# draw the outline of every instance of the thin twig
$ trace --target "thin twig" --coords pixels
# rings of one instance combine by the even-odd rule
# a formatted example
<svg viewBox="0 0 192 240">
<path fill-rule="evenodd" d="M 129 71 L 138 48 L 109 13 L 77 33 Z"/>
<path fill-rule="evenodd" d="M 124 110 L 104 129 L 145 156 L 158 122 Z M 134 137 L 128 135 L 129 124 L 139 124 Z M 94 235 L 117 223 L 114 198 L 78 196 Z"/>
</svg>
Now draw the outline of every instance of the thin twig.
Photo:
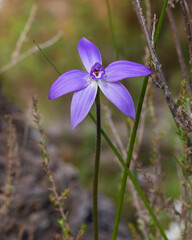
<svg viewBox="0 0 192 240">
<path fill-rule="evenodd" d="M 151 30 L 151 5 L 150 0 L 145 0 L 146 10 L 146 16 L 147 22 L 147 26 L 149 33 Z"/>
<path fill-rule="evenodd" d="M 118 60 L 119 56 L 117 46 L 115 35 L 114 30 L 112 19 L 110 4 L 109 5 L 109 0 L 106 0 L 106 4 L 108 15 L 109 24 L 111 33 L 112 41 L 113 46 L 115 55 L 115 59 Z"/>
<path fill-rule="evenodd" d="M 181 46 L 179 39 L 177 30 L 174 18 L 172 12 L 171 8 L 168 5 L 167 10 L 167 15 L 170 23 L 171 29 L 172 30 L 175 44 L 178 57 L 178 58 L 180 65 L 182 73 L 184 80 L 185 78 L 187 82 L 187 86 L 188 92 L 191 92 L 191 87 L 188 76 L 184 59 L 182 51 Z"/>
<path fill-rule="evenodd" d="M 120 137 L 113 121 L 111 115 L 109 108 L 106 105 L 105 107 L 105 113 L 107 121 L 114 136 L 117 144 L 122 154 L 124 159 L 126 159 L 127 154 L 124 146 L 122 141 Z"/>
<path fill-rule="evenodd" d="M 25 42 L 27 35 L 34 20 L 37 10 L 37 4 L 36 6 L 35 3 L 31 9 L 28 19 L 21 34 L 20 35 L 20 36 L 16 44 L 15 50 L 13 51 L 12 56 L 12 60 L 13 60 L 17 58 L 18 58 L 20 51 L 24 42 Z"/>
<path fill-rule="evenodd" d="M 153 160 L 154 162 L 154 175 L 156 176 L 153 183 L 154 189 L 155 190 L 156 190 L 160 189 L 162 180 L 162 173 L 161 160 L 160 143 L 159 144 L 160 139 L 160 135 L 158 131 L 157 130 L 157 121 L 155 111 L 154 103 L 153 99 L 154 95 L 153 90 L 154 89 L 150 88 L 149 100 L 148 102 L 149 106 L 149 110 L 151 123 L 153 134 L 154 136 L 152 140 L 152 146 L 154 158 Z M 154 207 L 155 205 L 154 203 L 156 199 L 157 201 L 155 194 L 152 194 L 151 199 L 151 203 Z"/>
<path fill-rule="evenodd" d="M 192 71 L 192 37 L 190 25 L 190 22 L 187 11 L 184 0 L 180 0 L 180 4 L 182 9 L 184 20 L 186 33 L 187 35 L 187 37 L 189 48 L 190 61 L 189 61 L 191 73 Z"/>
<path fill-rule="evenodd" d="M 128 187 L 130 188 L 132 195 L 133 199 L 133 203 L 137 211 L 137 215 L 138 215 L 141 227 L 140 229 L 142 232 L 144 236 L 144 238 L 145 240 L 149 240 L 150 239 L 149 237 L 148 228 L 147 228 L 145 219 L 147 219 L 149 221 L 150 218 L 148 213 L 144 206 L 143 202 L 141 202 L 136 190 L 131 182 L 130 181 Z"/>
<path fill-rule="evenodd" d="M 192 19 L 192 5 L 191 0 L 186 0 L 185 2 L 187 11 L 189 14 Z"/>
<path fill-rule="evenodd" d="M 157 19 L 156 18 L 156 14 L 154 14 L 153 23 L 152 30 L 151 39 L 152 47 L 155 48 L 154 39 L 156 28 Z"/>
<path fill-rule="evenodd" d="M 171 8 L 175 8 L 175 0 L 168 0 L 168 4 Z"/>
<path fill-rule="evenodd" d="M 38 47 L 36 46 L 35 46 L 30 49 L 19 55 L 18 57 L 7 64 L 1 67 L 0 70 L 0 74 L 3 73 L 11 68 L 23 60 L 27 57 L 34 53 L 38 51 Z M 51 46 L 55 43 L 61 38 L 62 34 L 61 32 L 58 32 L 56 35 L 47 41 L 41 44 L 38 45 L 43 49 L 44 49 Z"/>
<path fill-rule="evenodd" d="M 182 240 L 185 240 L 187 235 L 188 225 L 188 224 L 190 220 L 192 209 L 192 203 L 191 201 L 191 205 L 188 211 L 187 219 L 186 220 L 185 225 L 184 232 Z"/>
<path fill-rule="evenodd" d="M 149 91 L 148 86 L 146 92 L 146 93 L 144 98 L 142 110 L 140 120 L 139 126 L 137 132 L 137 143 L 133 150 L 132 159 L 133 166 L 131 166 L 131 170 L 133 168 L 138 157 L 139 151 L 141 147 L 142 142 L 144 134 L 145 121 L 146 115 L 146 106 L 148 95 L 148 89 Z"/>
</svg>

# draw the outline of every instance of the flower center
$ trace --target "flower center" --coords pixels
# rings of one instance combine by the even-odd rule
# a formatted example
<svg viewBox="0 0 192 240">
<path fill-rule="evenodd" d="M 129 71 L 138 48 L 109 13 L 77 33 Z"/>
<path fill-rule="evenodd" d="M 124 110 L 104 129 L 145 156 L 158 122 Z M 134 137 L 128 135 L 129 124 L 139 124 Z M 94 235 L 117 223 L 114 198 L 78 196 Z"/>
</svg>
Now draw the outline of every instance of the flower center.
<svg viewBox="0 0 192 240">
<path fill-rule="evenodd" d="M 103 66 L 97 62 L 92 66 L 91 70 L 90 75 L 93 79 L 98 80 L 103 79 L 103 78 L 105 74 L 105 70 Z"/>
</svg>

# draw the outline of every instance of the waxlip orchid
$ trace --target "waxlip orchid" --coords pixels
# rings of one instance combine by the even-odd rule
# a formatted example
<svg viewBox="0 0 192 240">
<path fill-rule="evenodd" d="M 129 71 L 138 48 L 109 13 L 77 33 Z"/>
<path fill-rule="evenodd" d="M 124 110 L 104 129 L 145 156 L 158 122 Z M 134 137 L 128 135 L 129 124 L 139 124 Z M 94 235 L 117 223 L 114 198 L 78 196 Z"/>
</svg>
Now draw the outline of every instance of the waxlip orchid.
<svg viewBox="0 0 192 240">
<path fill-rule="evenodd" d="M 120 83 L 118 81 L 126 78 L 133 77 L 143 76 L 152 74 L 152 71 L 143 65 L 136 63 L 128 61 L 116 61 L 110 64 L 105 68 L 102 66 L 102 62 L 101 55 L 97 47 L 90 41 L 83 37 L 80 41 L 78 45 L 78 50 L 83 64 L 87 72 L 79 70 L 72 70 L 68 71 L 60 76 L 53 84 L 50 89 L 49 94 L 49 100 L 57 98 L 61 96 L 70 92 L 74 92 L 71 105 L 71 125 L 73 129 L 86 117 L 96 97 L 98 87 L 100 88 L 104 95 L 126 115 L 134 120 L 135 120 L 135 110 L 133 101 L 131 96 L 127 89 Z"/>
</svg>

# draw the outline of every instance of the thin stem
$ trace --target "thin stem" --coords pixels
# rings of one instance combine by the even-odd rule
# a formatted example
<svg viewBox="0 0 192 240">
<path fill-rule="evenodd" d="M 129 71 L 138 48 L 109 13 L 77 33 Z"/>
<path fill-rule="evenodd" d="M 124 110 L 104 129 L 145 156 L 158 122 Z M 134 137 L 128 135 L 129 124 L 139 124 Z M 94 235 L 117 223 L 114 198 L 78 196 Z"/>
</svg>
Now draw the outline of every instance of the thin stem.
<svg viewBox="0 0 192 240">
<path fill-rule="evenodd" d="M 144 80 L 140 97 L 136 115 L 136 118 L 131 136 L 129 148 L 127 157 L 126 164 L 127 168 L 129 168 L 132 157 L 132 154 L 135 141 L 136 137 L 137 130 L 140 118 L 142 107 L 146 90 L 148 81 L 148 77 L 147 75 L 144 79 Z M 118 229 L 122 208 L 125 192 L 127 178 L 129 175 L 127 177 L 127 170 L 125 170 L 123 175 L 121 187 L 119 196 L 117 209 L 116 214 L 113 231 L 112 236 L 112 240 L 116 240 L 117 236 Z M 165 14 L 166 8 L 168 1 L 169 0 L 165 0 L 164 3 L 161 13 L 160 19 L 157 28 L 157 30 L 154 37 L 154 43 L 156 47 L 156 45 L 159 35 L 160 30 L 162 25 Z M 151 62 L 151 58 L 150 56 L 150 60 Z M 146 204 L 147 210 L 148 208 Z"/>
<path fill-rule="evenodd" d="M 190 93 L 191 92 L 191 88 L 189 80 L 185 63 L 181 47 L 177 30 L 174 18 L 172 12 L 171 8 L 168 5 L 167 7 L 167 15 L 170 23 L 171 29 L 173 33 L 174 40 L 179 61 L 182 73 L 184 79 L 186 79 L 188 92 Z"/>
<path fill-rule="evenodd" d="M 190 25 L 190 19 L 189 19 L 187 11 L 184 0 L 180 0 L 180 3 L 182 10 L 184 18 L 185 25 L 187 37 L 189 48 L 190 61 L 189 61 L 191 73 L 192 71 L 192 35 Z"/>
<path fill-rule="evenodd" d="M 99 170 L 100 158 L 101 140 L 101 122 L 100 103 L 100 91 L 98 88 L 98 90 L 95 102 L 96 104 L 96 114 L 97 118 L 96 123 L 96 144 L 95 163 L 94 173 L 93 186 L 93 213 L 94 231 L 94 240 L 98 240 L 99 239 L 98 222 L 98 180 Z"/>
<path fill-rule="evenodd" d="M 24 42 L 26 41 L 27 35 L 35 18 L 35 17 L 37 10 L 37 6 L 38 5 L 34 4 L 31 9 L 29 16 L 26 23 L 25 24 L 24 28 L 16 44 L 15 49 L 12 54 L 12 60 L 16 59 L 17 57 L 18 59 L 19 54 Z"/>
<path fill-rule="evenodd" d="M 118 60 L 119 57 L 118 54 L 117 46 L 115 37 L 113 25 L 112 20 L 110 7 L 109 2 L 109 0 L 106 0 L 106 5 L 108 14 L 108 18 L 110 27 L 111 34 L 113 46 L 115 55 L 115 59 Z"/>
</svg>

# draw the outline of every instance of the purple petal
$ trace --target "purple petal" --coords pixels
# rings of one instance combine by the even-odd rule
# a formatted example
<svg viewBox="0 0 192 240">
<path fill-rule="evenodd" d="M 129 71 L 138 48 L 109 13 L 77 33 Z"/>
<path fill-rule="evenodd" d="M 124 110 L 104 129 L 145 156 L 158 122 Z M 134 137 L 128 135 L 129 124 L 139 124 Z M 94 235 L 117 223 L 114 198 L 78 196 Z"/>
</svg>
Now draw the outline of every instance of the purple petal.
<svg viewBox="0 0 192 240">
<path fill-rule="evenodd" d="M 84 89 L 74 93 L 72 100 L 71 107 L 71 124 L 73 130 L 84 118 L 85 118 L 89 111 L 95 99 L 97 91 L 97 83 L 94 81 L 93 81 Z"/>
<path fill-rule="evenodd" d="M 134 62 L 126 61 L 117 61 L 112 63 L 105 68 L 105 72 L 107 77 L 107 81 L 111 82 L 115 82 L 123 79 L 131 77 L 135 77 L 149 75 L 153 74 L 152 71 L 143 65 Z"/>
<path fill-rule="evenodd" d="M 135 120 L 135 110 L 133 101 L 131 96 L 127 89 L 120 83 L 118 82 L 113 83 L 102 81 L 98 83 L 101 90 L 108 99 L 115 105 L 125 114 L 129 117 Z"/>
<path fill-rule="evenodd" d="M 78 45 L 78 49 L 79 53 L 80 56 L 84 66 L 86 69 L 88 73 L 90 73 L 92 66 L 97 62 L 101 64 L 102 66 L 102 62 L 101 55 L 97 47 L 91 42 L 85 38 L 83 37 L 80 41 Z"/>
<path fill-rule="evenodd" d="M 49 91 L 49 100 L 57 98 L 67 93 L 80 90 L 84 88 L 88 85 L 88 78 L 89 74 L 83 71 L 77 70 L 71 70 L 61 75 L 52 85 Z"/>
</svg>

